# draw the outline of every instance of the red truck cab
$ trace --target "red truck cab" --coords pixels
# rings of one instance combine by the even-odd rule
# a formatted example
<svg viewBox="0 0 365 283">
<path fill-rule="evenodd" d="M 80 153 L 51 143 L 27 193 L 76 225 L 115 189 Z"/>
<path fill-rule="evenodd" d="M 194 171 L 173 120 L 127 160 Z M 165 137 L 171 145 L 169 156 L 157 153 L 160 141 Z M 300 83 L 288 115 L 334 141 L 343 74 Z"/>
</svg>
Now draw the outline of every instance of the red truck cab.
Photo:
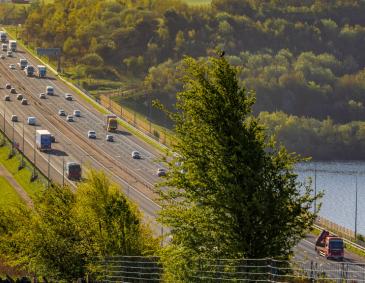
<svg viewBox="0 0 365 283">
<path fill-rule="evenodd" d="M 344 246 L 343 239 L 335 235 L 330 234 L 327 230 L 323 230 L 319 237 L 317 239 L 315 246 L 315 250 L 321 255 L 327 258 L 328 259 L 333 259 L 342 261 L 344 257 Z"/>
</svg>

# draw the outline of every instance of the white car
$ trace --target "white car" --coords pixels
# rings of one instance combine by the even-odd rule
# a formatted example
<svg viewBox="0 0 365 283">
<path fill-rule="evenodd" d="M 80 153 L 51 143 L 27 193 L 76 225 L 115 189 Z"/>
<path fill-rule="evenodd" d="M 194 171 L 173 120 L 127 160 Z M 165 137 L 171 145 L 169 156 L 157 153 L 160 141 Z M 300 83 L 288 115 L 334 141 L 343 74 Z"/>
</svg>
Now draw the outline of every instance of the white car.
<svg viewBox="0 0 365 283">
<path fill-rule="evenodd" d="M 59 116 L 66 116 L 66 112 L 62 109 L 61 108 L 58 112 Z"/>
<path fill-rule="evenodd" d="M 96 139 L 96 132 L 91 130 L 89 130 L 88 133 L 88 138 L 91 139 Z"/>
<path fill-rule="evenodd" d="M 106 137 L 106 141 L 113 142 L 114 140 L 114 139 L 113 135 L 107 134 Z"/>
<path fill-rule="evenodd" d="M 131 155 L 133 159 L 140 159 L 141 157 L 140 153 L 137 151 L 132 151 L 132 154 Z"/>
<path fill-rule="evenodd" d="M 36 118 L 34 117 L 28 117 L 27 120 L 27 124 L 30 125 L 36 125 Z"/>
<path fill-rule="evenodd" d="M 7 55 L 8 57 L 12 57 L 12 51 L 8 50 L 10 51 L 7 51 Z"/>
<path fill-rule="evenodd" d="M 71 101 L 73 100 L 73 98 L 71 94 L 66 93 L 65 95 L 65 99 Z"/>
<path fill-rule="evenodd" d="M 68 115 L 66 118 L 66 121 L 71 122 L 75 121 L 74 120 L 74 117 L 72 115 Z"/>
<path fill-rule="evenodd" d="M 81 111 L 79 110 L 75 110 L 74 109 L 73 114 L 75 117 L 80 117 L 81 115 Z"/>
<path fill-rule="evenodd" d="M 45 93 L 40 93 L 39 98 L 42 99 L 46 99 L 46 97 Z"/>
<path fill-rule="evenodd" d="M 10 64 L 9 67 L 11 69 L 16 69 L 16 68 L 15 64 Z"/>
<path fill-rule="evenodd" d="M 0 57 L 1 59 L 5 59 L 5 55 L 3 54 L 1 54 Z"/>
</svg>

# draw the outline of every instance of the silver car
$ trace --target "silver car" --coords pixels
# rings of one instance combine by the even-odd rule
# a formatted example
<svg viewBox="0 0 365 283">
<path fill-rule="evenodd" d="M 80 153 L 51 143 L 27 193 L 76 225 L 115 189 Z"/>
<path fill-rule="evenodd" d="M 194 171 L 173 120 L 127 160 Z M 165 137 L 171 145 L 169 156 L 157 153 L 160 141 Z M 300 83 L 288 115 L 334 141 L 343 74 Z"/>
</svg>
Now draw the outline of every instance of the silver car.
<svg viewBox="0 0 365 283">
<path fill-rule="evenodd" d="M 132 151 L 132 154 L 131 155 L 133 159 L 141 159 L 141 156 L 139 152 L 137 151 Z"/>
</svg>

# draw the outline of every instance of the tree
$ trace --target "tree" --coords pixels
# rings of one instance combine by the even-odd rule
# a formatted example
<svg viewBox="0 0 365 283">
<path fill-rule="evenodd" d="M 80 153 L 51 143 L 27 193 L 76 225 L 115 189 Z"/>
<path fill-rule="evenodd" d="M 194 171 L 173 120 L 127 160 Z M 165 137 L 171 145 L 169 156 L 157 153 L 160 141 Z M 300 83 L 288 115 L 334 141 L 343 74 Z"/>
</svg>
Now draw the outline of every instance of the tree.
<svg viewBox="0 0 365 283">
<path fill-rule="evenodd" d="M 177 95 L 178 114 L 171 114 L 175 122 L 176 142 L 173 149 L 176 154 L 168 163 L 170 168 L 166 181 L 161 184 L 162 209 L 160 219 L 163 224 L 171 228 L 172 244 L 164 250 L 163 259 L 167 261 L 166 268 L 175 274 L 181 272 L 180 278 L 183 282 L 188 274 L 180 270 L 199 258 L 256 258 L 273 257 L 288 258 L 294 245 L 303 237 L 313 223 L 315 215 L 310 212 L 314 199 L 309 185 L 303 184 L 302 194 L 293 167 L 301 158 L 288 152 L 282 147 L 276 147 L 273 138 L 268 137 L 257 119 L 250 115 L 255 100 L 254 95 L 240 88 L 237 79 L 237 70 L 230 66 L 228 61 L 224 58 L 211 58 L 205 63 L 189 58 L 185 58 L 184 90 Z"/>
<path fill-rule="evenodd" d="M 27 208 L 22 205 L 9 211 L 0 210 L 0 255 L 5 255 L 8 263 L 25 269 L 30 272 L 58 281 L 63 280 L 74 281 L 82 277 L 93 268 L 93 264 L 98 264 L 98 258 L 107 255 L 151 255 L 158 246 L 158 241 L 152 237 L 152 233 L 142 221 L 141 215 L 135 206 L 129 202 L 116 186 L 111 183 L 104 173 L 90 170 L 87 181 L 79 185 L 75 194 L 67 187 L 62 188 L 54 186 L 46 190 L 34 200 L 34 208 Z"/>
</svg>

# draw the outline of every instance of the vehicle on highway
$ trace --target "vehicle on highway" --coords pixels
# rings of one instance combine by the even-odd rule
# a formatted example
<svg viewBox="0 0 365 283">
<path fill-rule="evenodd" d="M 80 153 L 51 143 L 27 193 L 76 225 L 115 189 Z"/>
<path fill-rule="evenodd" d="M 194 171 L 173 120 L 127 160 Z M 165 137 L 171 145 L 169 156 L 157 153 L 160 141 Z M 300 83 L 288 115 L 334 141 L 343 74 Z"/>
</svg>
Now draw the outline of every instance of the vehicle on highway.
<svg viewBox="0 0 365 283">
<path fill-rule="evenodd" d="M 10 93 L 15 94 L 16 94 L 16 91 L 14 87 L 12 87 L 11 86 Z"/>
<path fill-rule="evenodd" d="M 318 238 L 317 238 L 315 246 L 315 251 L 319 254 L 327 258 L 328 259 L 333 259 L 342 261 L 344 257 L 344 246 L 343 239 L 337 236 L 332 234 L 328 231 L 327 230 L 323 230 Z"/>
<path fill-rule="evenodd" d="M 30 125 L 36 125 L 36 118 L 31 116 L 32 117 L 28 117 L 27 120 L 27 124 Z"/>
<path fill-rule="evenodd" d="M 92 130 L 89 130 L 88 133 L 88 138 L 91 139 L 96 139 L 96 132 Z"/>
<path fill-rule="evenodd" d="M 132 154 L 131 155 L 133 159 L 140 159 L 141 157 L 140 153 L 137 151 L 132 151 Z"/>
<path fill-rule="evenodd" d="M 29 65 L 25 67 L 24 70 L 26 75 L 29 76 L 33 76 L 35 71 L 34 67 L 31 65 Z"/>
<path fill-rule="evenodd" d="M 107 134 L 106 137 L 106 141 L 111 142 L 115 141 L 114 140 L 114 136 L 109 134 Z"/>
<path fill-rule="evenodd" d="M 24 98 L 21 100 L 21 104 L 24 105 L 28 105 L 28 102 L 26 98 Z"/>
<path fill-rule="evenodd" d="M 51 86 L 46 86 L 46 94 L 48 95 L 52 95 L 50 96 L 54 95 L 54 88 Z"/>
<path fill-rule="evenodd" d="M 28 64 L 28 63 L 27 59 L 23 58 L 21 58 L 18 63 L 19 66 L 21 70 L 25 70 L 24 69 Z"/>
<path fill-rule="evenodd" d="M 65 99 L 71 101 L 73 100 L 73 98 L 71 94 L 67 93 L 65 95 Z"/>
<path fill-rule="evenodd" d="M 157 171 L 157 176 L 159 177 L 166 176 L 166 170 L 163 168 L 158 168 Z"/>
<path fill-rule="evenodd" d="M 46 99 L 46 97 L 45 93 L 40 93 L 39 98 L 42 99 Z"/>
<path fill-rule="evenodd" d="M 55 136 L 51 134 L 51 142 L 54 143 L 56 142 L 56 140 Z"/>
<path fill-rule="evenodd" d="M 18 118 L 17 115 L 12 115 L 11 117 L 11 121 L 14 122 L 18 122 Z"/>
<path fill-rule="evenodd" d="M 2 44 L 2 51 L 6 52 L 8 47 L 8 45 L 6 44 Z"/>
<path fill-rule="evenodd" d="M 37 65 L 37 76 L 40 78 L 46 77 L 46 75 L 47 71 L 46 66 L 42 65 Z"/>
<path fill-rule="evenodd" d="M 80 117 L 81 115 L 81 111 L 79 110 L 75 110 L 74 109 L 73 114 L 75 117 Z"/>
<path fill-rule="evenodd" d="M 22 100 L 23 99 L 23 95 L 22 94 L 18 94 L 17 96 L 17 100 Z"/>
<path fill-rule="evenodd" d="M 58 115 L 61 116 L 66 116 L 66 112 L 62 109 L 61 109 L 58 111 Z"/>
<path fill-rule="evenodd" d="M 16 52 L 17 48 L 17 41 L 15 40 L 9 40 L 9 44 L 8 47 L 12 52 Z"/>
<path fill-rule="evenodd" d="M 10 100 L 10 95 L 5 95 L 4 97 L 4 101 L 10 101 L 11 99 Z"/>
<path fill-rule="evenodd" d="M 8 50 L 7 53 L 7 57 L 12 57 L 13 53 L 12 55 L 12 51 Z"/>
<path fill-rule="evenodd" d="M 49 131 L 47 130 L 36 130 L 36 142 L 37 148 L 41 151 L 51 150 L 51 144 L 52 143 L 51 139 L 51 135 Z"/>
<path fill-rule="evenodd" d="M 108 132 L 112 132 L 117 130 L 118 125 L 117 116 L 113 114 L 109 114 L 105 116 L 105 122 L 104 127 Z"/>
<path fill-rule="evenodd" d="M 1 54 L 0 57 L 1 59 L 5 59 L 6 58 L 4 54 Z"/>
<path fill-rule="evenodd" d="M 9 67 L 11 69 L 16 69 L 16 68 L 15 64 L 10 64 Z"/>
<path fill-rule="evenodd" d="M 81 165 L 75 162 L 68 162 L 67 161 L 65 170 L 66 176 L 67 178 L 71 180 L 80 180 L 82 174 Z"/>
<path fill-rule="evenodd" d="M 0 41 L 2 42 L 6 42 L 7 40 L 7 33 L 4 31 L 0 31 Z"/>
<path fill-rule="evenodd" d="M 11 89 L 11 84 L 7 83 L 5 86 L 6 89 Z"/>
<path fill-rule="evenodd" d="M 66 121 L 71 122 L 75 121 L 74 120 L 74 117 L 72 115 L 68 115 L 66 118 Z"/>
</svg>

